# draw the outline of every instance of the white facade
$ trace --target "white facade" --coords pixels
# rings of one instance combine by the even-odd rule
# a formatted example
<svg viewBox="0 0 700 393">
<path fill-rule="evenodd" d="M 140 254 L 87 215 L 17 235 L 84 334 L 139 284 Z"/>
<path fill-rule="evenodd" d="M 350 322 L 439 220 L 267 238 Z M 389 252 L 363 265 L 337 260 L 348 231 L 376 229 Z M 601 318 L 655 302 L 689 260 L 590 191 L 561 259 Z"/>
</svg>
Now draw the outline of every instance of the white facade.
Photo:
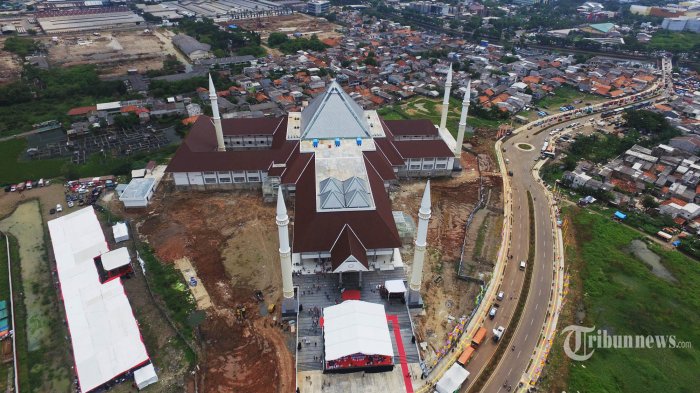
<svg viewBox="0 0 700 393">
<path fill-rule="evenodd" d="M 156 182 L 154 178 L 137 178 L 131 180 L 131 181 L 119 197 L 120 201 L 124 204 L 125 208 L 142 208 L 148 205 L 155 191 Z"/>
<path fill-rule="evenodd" d="M 206 172 L 177 172 L 173 173 L 173 179 L 176 186 L 214 186 L 221 185 L 244 184 L 248 183 L 253 184 L 257 184 L 261 183 L 267 179 L 267 172 L 263 171 L 208 171 Z"/>
</svg>

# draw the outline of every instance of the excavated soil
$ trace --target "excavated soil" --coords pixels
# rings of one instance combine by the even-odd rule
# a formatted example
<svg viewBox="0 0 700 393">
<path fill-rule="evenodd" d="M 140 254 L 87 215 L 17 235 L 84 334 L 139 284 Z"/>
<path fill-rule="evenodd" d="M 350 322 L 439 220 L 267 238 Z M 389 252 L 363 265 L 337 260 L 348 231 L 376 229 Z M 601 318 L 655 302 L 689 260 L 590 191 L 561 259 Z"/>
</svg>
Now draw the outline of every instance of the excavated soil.
<svg viewBox="0 0 700 393">
<path fill-rule="evenodd" d="M 473 307 L 472 300 L 478 291 L 478 287 L 474 284 L 459 280 L 456 276 L 457 266 L 464 236 L 464 227 L 468 216 L 476 204 L 478 197 L 478 173 L 476 169 L 476 157 L 465 152 L 462 156 L 462 165 L 464 169 L 459 177 L 444 179 L 431 179 L 432 216 L 429 223 L 428 236 L 428 250 L 423 271 L 423 287 L 421 291 L 425 305 L 425 314 L 417 317 L 417 338 L 426 342 L 435 350 L 439 348 L 447 333 L 453 329 L 455 323 L 447 321 L 450 316 L 457 318 L 463 315 L 468 315 Z M 419 180 L 412 182 L 402 182 L 398 192 L 392 193 L 393 209 L 407 212 L 417 223 L 417 215 L 426 180 Z M 413 255 L 412 247 L 404 250 L 403 256 L 406 263 L 410 265 Z"/>
<path fill-rule="evenodd" d="M 274 315 L 260 316 L 259 304 L 254 298 L 254 290 L 262 290 L 268 303 L 278 303 L 280 298 L 278 257 L 276 247 L 276 233 L 274 205 L 262 203 L 259 193 L 239 191 L 215 193 L 193 192 L 168 193 L 167 198 L 158 198 L 149 209 L 150 214 L 134 214 L 135 218 L 147 216 L 139 225 L 139 231 L 154 248 L 159 258 L 166 264 L 184 256 L 189 258 L 210 295 L 213 305 L 201 327 L 201 340 L 205 356 L 200 366 L 202 370 L 199 386 L 200 392 L 288 392 L 294 389 L 294 359 L 286 343 L 290 336 L 273 321 Z M 246 318 L 242 320 L 235 318 L 234 309 L 241 306 L 246 308 Z"/>
</svg>

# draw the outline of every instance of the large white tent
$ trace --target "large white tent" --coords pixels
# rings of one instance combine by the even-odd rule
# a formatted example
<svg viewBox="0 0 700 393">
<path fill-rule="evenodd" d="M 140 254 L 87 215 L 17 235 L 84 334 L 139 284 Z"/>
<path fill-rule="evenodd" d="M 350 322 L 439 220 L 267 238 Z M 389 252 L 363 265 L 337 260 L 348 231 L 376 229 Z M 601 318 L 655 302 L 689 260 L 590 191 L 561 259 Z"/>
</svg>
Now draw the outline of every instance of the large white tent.
<svg viewBox="0 0 700 393">
<path fill-rule="evenodd" d="M 114 280 L 101 284 L 93 258 L 109 251 L 105 238 L 93 208 L 85 208 L 53 220 L 48 223 L 69 328 L 71 335 L 76 370 L 82 392 L 89 391 L 125 372 L 147 362 L 149 358 L 132 310 L 120 280 Z"/>
<path fill-rule="evenodd" d="M 466 379 L 469 377 L 470 373 L 457 363 L 454 363 L 445 373 L 436 385 L 436 391 L 439 393 L 453 393 L 459 391 L 459 390 Z"/>
<path fill-rule="evenodd" d="M 336 360 L 343 357 L 359 353 L 366 355 L 380 355 L 393 357 L 394 355 L 385 312 L 383 305 L 356 300 L 347 300 L 340 304 L 324 308 L 324 326 L 325 360 Z"/>
</svg>

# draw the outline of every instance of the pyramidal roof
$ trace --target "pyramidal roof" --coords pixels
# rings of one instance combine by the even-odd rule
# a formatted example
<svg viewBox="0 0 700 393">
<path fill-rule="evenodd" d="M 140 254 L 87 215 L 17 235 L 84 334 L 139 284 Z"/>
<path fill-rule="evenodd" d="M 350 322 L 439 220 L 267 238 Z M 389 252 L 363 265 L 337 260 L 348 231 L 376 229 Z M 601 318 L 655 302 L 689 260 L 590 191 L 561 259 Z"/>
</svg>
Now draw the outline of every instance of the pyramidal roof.
<svg viewBox="0 0 700 393">
<path fill-rule="evenodd" d="M 343 138 L 370 137 L 369 126 L 365 118 L 364 111 L 350 96 L 346 94 L 337 82 L 332 81 L 326 91 L 314 99 L 301 113 L 301 139 L 324 139 Z"/>
</svg>

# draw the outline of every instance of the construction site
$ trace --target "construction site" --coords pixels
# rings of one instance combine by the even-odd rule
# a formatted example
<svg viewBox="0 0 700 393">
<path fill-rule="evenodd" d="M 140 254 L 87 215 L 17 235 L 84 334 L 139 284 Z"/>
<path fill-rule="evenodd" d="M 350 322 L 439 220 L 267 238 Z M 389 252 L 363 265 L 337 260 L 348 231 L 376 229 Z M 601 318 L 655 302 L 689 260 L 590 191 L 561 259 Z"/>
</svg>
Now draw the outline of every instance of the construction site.
<svg viewBox="0 0 700 393">
<path fill-rule="evenodd" d="M 0 79 L 0 84 L 8 83 L 18 78 L 20 74 L 21 70 L 21 63 L 17 59 L 11 52 L 7 51 L 1 50 L 4 47 L 7 37 L 0 36 Z"/>
<path fill-rule="evenodd" d="M 280 324 L 279 303 L 281 296 L 281 278 L 275 220 L 275 206 L 262 201 L 257 191 L 207 192 L 177 191 L 167 184 L 159 190 L 148 212 L 124 212 L 115 200 L 109 207 L 133 219 L 142 238 L 151 244 L 162 263 L 186 264 L 196 271 L 198 283 L 206 289 L 206 299 L 197 299 L 211 305 L 201 328 L 201 342 L 204 354 L 200 364 L 202 371 L 198 385 L 201 391 L 291 392 L 295 382 L 295 329 L 286 324 Z M 414 319 L 416 336 L 421 348 L 421 358 L 428 362 L 435 357 L 448 334 L 454 329 L 460 317 L 469 316 L 481 286 L 477 283 L 459 278 L 456 273 L 462 246 L 465 241 L 465 225 L 479 198 L 480 172 L 476 155 L 464 153 L 463 159 L 464 170 L 459 177 L 433 180 L 431 187 L 434 199 L 428 239 L 428 256 L 424 270 L 424 300 L 427 307 Z M 409 181 L 391 187 L 392 210 L 416 217 L 425 181 Z M 500 206 L 500 178 L 487 172 L 484 182 L 491 191 L 486 208 Z M 410 262 L 413 251 L 410 238 L 401 250 L 403 259 Z M 499 236 L 489 236 L 484 241 L 483 249 L 497 248 Z M 484 220 L 472 221 L 473 226 L 480 227 Z M 253 374 L 260 369 L 271 370 L 263 374 Z M 418 379 L 421 370 L 417 369 L 411 372 Z"/>
<path fill-rule="evenodd" d="M 329 22 L 324 18 L 319 18 L 300 13 L 294 13 L 294 14 L 254 18 L 236 21 L 237 25 L 245 29 L 254 31 L 260 34 L 263 42 L 266 42 L 270 34 L 276 32 L 290 34 L 298 33 L 304 36 L 309 36 L 315 33 L 321 39 L 341 36 L 337 31 L 341 26 Z"/>
<path fill-rule="evenodd" d="M 169 53 L 170 44 L 162 40 L 160 35 L 153 34 L 149 29 L 134 30 L 94 32 L 70 33 L 43 39 L 44 44 L 48 49 L 48 58 L 50 63 L 54 65 L 69 66 L 83 64 L 94 64 L 101 68 L 101 73 L 105 76 L 126 74 L 129 69 L 136 69 L 141 72 L 148 70 L 161 68 L 164 57 Z"/>
</svg>

